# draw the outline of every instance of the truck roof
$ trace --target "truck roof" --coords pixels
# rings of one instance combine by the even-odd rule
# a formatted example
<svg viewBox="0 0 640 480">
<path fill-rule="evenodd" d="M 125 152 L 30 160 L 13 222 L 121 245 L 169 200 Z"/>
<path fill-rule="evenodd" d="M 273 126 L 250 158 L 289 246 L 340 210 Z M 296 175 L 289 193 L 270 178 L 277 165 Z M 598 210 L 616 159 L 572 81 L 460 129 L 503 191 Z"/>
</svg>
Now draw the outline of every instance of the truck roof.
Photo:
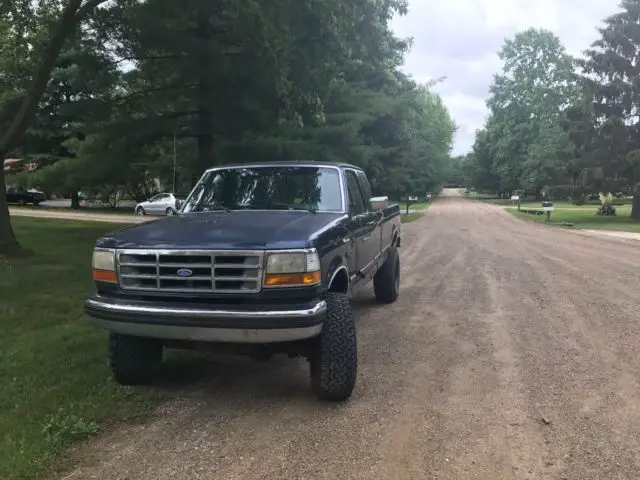
<svg viewBox="0 0 640 480">
<path fill-rule="evenodd" d="M 229 168 L 252 167 L 284 166 L 309 166 L 320 167 L 324 166 L 329 167 L 350 168 L 358 170 L 362 170 L 362 168 L 352 164 L 341 162 L 324 162 L 308 160 L 288 160 L 286 161 L 251 162 L 249 163 L 231 163 L 218 165 L 207 170 L 207 171 L 220 168 Z"/>
</svg>

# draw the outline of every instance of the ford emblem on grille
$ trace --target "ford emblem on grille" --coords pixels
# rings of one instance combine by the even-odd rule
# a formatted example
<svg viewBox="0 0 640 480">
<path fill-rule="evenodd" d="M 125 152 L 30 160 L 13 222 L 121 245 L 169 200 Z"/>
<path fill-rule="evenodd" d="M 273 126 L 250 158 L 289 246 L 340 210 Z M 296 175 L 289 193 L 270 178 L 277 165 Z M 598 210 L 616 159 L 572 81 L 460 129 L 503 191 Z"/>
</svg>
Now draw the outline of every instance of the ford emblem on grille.
<svg viewBox="0 0 640 480">
<path fill-rule="evenodd" d="M 189 269 L 185 268 L 182 268 L 177 270 L 177 275 L 181 277 L 189 277 L 193 275 L 193 271 Z"/>
</svg>

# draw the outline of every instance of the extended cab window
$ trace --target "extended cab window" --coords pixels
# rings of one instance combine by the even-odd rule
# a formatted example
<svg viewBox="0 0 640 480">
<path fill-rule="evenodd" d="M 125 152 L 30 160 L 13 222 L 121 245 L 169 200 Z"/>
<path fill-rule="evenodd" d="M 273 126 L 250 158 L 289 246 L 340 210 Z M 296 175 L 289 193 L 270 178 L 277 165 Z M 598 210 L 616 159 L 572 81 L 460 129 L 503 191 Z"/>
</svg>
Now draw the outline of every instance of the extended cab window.
<svg viewBox="0 0 640 480">
<path fill-rule="evenodd" d="M 349 208 L 350 212 L 354 215 L 358 215 L 364 213 L 365 211 L 364 203 L 362 197 L 355 172 L 351 170 L 345 170 L 348 191 L 349 203 Z"/>
<path fill-rule="evenodd" d="M 249 166 L 208 171 L 196 186 L 183 208 L 184 213 L 219 209 L 240 210 L 300 210 L 341 212 L 343 207 L 339 173 L 337 169 L 326 167 L 298 166 Z"/>
<path fill-rule="evenodd" d="M 364 198 L 363 199 L 365 203 L 366 209 L 369 210 L 370 208 L 370 200 L 373 196 L 371 187 L 367 178 L 364 172 L 358 171 L 356 175 Z"/>
</svg>

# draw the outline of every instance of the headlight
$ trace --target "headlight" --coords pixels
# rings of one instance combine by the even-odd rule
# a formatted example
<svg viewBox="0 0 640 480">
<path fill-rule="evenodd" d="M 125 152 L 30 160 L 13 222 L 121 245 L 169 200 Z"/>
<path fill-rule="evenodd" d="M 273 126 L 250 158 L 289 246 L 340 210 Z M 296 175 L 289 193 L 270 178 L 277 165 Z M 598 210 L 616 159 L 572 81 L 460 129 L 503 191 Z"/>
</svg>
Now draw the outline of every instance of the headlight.
<svg viewBox="0 0 640 480">
<path fill-rule="evenodd" d="M 319 284 L 321 279 L 320 268 L 320 261 L 317 252 L 298 252 L 276 253 L 269 254 L 267 258 L 266 272 L 264 285 L 267 287 L 284 286 L 309 286 Z"/>
<path fill-rule="evenodd" d="M 94 281 L 112 283 L 117 283 L 117 280 L 115 264 L 115 251 L 111 249 L 97 249 L 93 251 L 92 268 L 93 277 Z"/>
</svg>

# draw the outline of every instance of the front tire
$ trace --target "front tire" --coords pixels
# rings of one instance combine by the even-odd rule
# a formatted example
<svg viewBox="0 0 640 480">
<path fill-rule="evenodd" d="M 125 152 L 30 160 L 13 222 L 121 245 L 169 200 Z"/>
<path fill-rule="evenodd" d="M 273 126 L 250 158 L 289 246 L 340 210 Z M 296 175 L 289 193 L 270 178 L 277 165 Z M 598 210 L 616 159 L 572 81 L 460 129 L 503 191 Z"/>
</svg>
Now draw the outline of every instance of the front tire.
<svg viewBox="0 0 640 480">
<path fill-rule="evenodd" d="M 392 303 L 396 301 L 399 295 L 400 285 L 400 260 L 398 250 L 393 245 L 390 249 L 388 258 L 374 277 L 374 291 L 377 301 L 384 303 Z"/>
<path fill-rule="evenodd" d="M 357 372 L 357 343 L 355 326 L 349 296 L 341 293 L 328 293 L 325 298 L 327 305 L 327 317 L 321 335 L 313 341 L 312 349 L 310 357 L 310 373 L 312 390 L 319 399 L 330 401 L 344 401 L 350 397 L 355 387 Z"/>
<path fill-rule="evenodd" d="M 161 370 L 163 347 L 162 343 L 152 339 L 125 335 L 109 332 L 109 361 L 115 380 L 122 385 L 142 385 L 150 383 Z"/>
<path fill-rule="evenodd" d="M 138 207 L 136 210 L 136 214 L 139 215 L 145 215 L 146 212 L 145 211 L 143 207 Z"/>
<path fill-rule="evenodd" d="M 168 209 L 167 207 L 166 214 L 168 216 L 174 216 L 176 212 L 175 211 L 173 208 L 169 207 Z"/>
</svg>

